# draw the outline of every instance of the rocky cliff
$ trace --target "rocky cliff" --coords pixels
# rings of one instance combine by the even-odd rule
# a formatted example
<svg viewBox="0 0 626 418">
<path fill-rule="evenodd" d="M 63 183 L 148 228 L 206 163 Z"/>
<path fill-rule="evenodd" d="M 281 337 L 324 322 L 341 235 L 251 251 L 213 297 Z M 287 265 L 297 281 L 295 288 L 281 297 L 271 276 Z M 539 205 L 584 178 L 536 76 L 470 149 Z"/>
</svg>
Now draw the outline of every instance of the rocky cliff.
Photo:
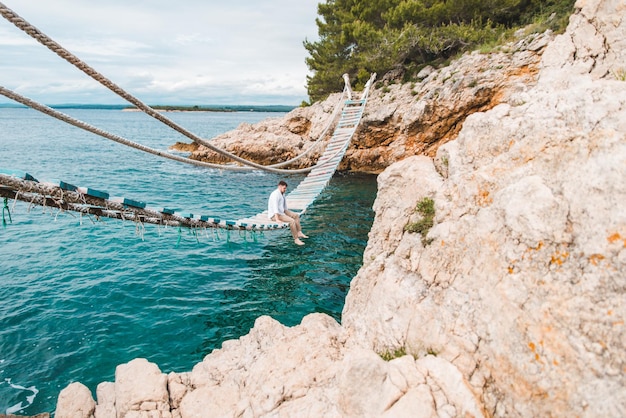
<svg viewBox="0 0 626 418">
<path fill-rule="evenodd" d="M 536 34 L 525 37 L 520 33 L 519 40 L 489 53 L 473 52 L 439 71 L 427 66 L 418 76 L 419 82 L 400 84 L 388 75 L 379 82 L 380 87 L 371 92 L 363 119 L 338 170 L 379 173 L 393 163 L 412 155 L 425 155 L 434 156 L 438 147 L 456 137 L 466 118 L 473 113 L 489 110 L 501 102 L 505 102 L 520 89 L 526 89 L 535 83 L 541 54 L 552 37 L 552 33 Z M 212 143 L 235 154 L 263 164 L 274 164 L 291 159 L 313 145 L 331 121 L 340 94 L 334 94 L 324 101 L 309 107 L 295 109 L 283 118 L 272 118 L 253 125 L 244 123 L 236 129 L 214 138 Z M 173 147 L 179 150 L 192 152 L 192 158 L 213 163 L 229 162 L 226 158 L 202 146 L 179 143 Z M 311 166 L 317 159 L 326 142 L 322 141 L 318 149 L 292 166 L 299 168 Z"/>
<path fill-rule="evenodd" d="M 115 382 L 104 382 L 97 387 L 97 404 L 86 387 L 76 382 L 60 392 L 56 417 L 220 417 L 224 416 L 425 417 L 487 416 L 526 417 L 545 416 L 622 417 L 626 408 L 626 124 L 626 2 L 622 0 L 579 0 L 566 33 L 547 42 L 540 61 L 535 54 L 545 37 L 537 37 L 537 46 L 519 53 L 528 59 L 525 70 L 507 74 L 512 82 L 489 90 L 474 113 L 447 122 L 440 116 L 453 109 L 469 109 L 474 74 L 453 71 L 460 63 L 428 75 L 423 86 L 390 86 L 369 103 L 368 119 L 350 156 L 368 155 L 368 170 L 377 171 L 390 164 L 378 177 L 379 189 L 374 207 L 376 214 L 360 271 L 352 281 L 340 324 L 324 314 L 310 314 L 296 327 L 286 327 L 268 317 L 260 317 L 248 335 L 226 342 L 188 372 L 163 374 L 157 366 L 139 358 L 117 368 Z M 416 98 L 410 107 L 393 101 L 403 91 L 428 91 L 430 82 L 440 83 L 440 94 L 466 97 L 464 104 L 433 101 L 431 107 Z M 433 202 L 433 224 L 416 232 L 409 226 L 420 223 L 426 215 L 416 209 L 429 200 Z M 439 126 L 428 135 L 418 119 Z M 481 63 L 483 57 L 473 53 L 462 59 Z M 454 92 L 450 79 L 468 88 Z M 319 119 L 332 110 L 328 104 Z M 274 121 L 285 128 L 291 123 Z"/>
</svg>

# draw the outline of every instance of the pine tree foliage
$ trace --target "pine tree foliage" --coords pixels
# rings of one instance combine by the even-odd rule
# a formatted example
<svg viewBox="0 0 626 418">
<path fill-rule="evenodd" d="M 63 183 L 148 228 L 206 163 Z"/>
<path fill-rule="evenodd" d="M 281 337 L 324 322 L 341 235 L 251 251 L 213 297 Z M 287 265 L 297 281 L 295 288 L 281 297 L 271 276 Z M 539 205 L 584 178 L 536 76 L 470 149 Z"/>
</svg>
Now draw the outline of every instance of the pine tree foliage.
<svg viewBox="0 0 626 418">
<path fill-rule="evenodd" d="M 496 43 L 507 31 L 540 21 L 552 23 L 539 27 L 543 30 L 550 28 L 557 31 L 563 29 L 573 9 L 574 0 L 338 0 L 327 0 L 319 5 L 317 22 L 319 39 L 316 43 L 305 40 L 304 45 L 309 55 L 305 62 L 313 74 L 307 78 L 307 88 L 311 103 L 324 98 L 330 93 L 341 89 L 343 85 L 342 74 L 348 73 L 357 88 L 361 88 L 373 72 L 384 74 L 393 69 L 400 69 L 408 78 L 428 64 L 443 62 L 460 53 L 484 44 Z"/>
</svg>

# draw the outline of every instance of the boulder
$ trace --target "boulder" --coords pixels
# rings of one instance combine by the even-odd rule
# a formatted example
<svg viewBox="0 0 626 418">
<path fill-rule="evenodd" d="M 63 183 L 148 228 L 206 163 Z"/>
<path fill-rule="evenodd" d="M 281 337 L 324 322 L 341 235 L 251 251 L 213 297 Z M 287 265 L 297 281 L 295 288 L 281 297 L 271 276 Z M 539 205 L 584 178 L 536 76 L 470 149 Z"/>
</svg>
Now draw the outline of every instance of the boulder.
<svg viewBox="0 0 626 418">
<path fill-rule="evenodd" d="M 78 382 L 74 382 L 69 385 L 60 392 L 57 403 L 57 408 L 55 414 L 56 418 L 94 418 L 94 413 L 96 406 L 96 404 L 89 389 L 84 385 Z"/>
<path fill-rule="evenodd" d="M 117 366 L 115 374 L 115 405 L 118 418 L 126 418 L 147 416 L 145 411 L 155 411 L 156 413 L 150 415 L 151 418 L 167 418 L 171 417 L 169 401 L 169 394 L 167 390 L 167 376 L 161 372 L 157 365 L 141 358 L 137 358 L 128 363 Z"/>
</svg>

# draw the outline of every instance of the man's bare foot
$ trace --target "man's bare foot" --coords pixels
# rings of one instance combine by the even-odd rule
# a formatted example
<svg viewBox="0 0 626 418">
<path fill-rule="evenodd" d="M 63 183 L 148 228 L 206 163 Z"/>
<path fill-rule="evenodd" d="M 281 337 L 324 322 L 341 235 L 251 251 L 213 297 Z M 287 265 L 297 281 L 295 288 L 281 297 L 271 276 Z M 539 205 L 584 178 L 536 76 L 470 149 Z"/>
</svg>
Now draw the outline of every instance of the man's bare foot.
<svg viewBox="0 0 626 418">
<path fill-rule="evenodd" d="M 308 236 L 301 232 L 298 235 L 299 238 L 309 238 Z"/>
<path fill-rule="evenodd" d="M 304 242 L 302 241 L 298 238 L 297 237 L 294 241 L 296 244 L 301 246 L 304 245 Z"/>
</svg>

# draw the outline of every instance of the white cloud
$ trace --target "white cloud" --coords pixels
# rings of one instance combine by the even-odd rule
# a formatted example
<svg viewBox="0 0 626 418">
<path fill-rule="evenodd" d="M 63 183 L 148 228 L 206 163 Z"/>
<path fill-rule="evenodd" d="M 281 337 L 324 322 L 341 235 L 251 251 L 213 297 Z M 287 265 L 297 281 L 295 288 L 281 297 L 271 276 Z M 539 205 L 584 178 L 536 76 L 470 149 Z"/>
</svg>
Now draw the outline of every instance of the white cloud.
<svg viewBox="0 0 626 418">
<path fill-rule="evenodd" d="M 113 61 L 122 58 L 138 60 L 150 56 L 149 52 L 152 48 L 147 44 L 125 39 L 96 39 L 87 41 L 83 40 L 68 41 L 64 47 L 83 60 L 96 59 L 103 61 Z"/>
<path fill-rule="evenodd" d="M 298 104 L 307 98 L 305 83 L 308 70 L 305 64 L 306 52 L 302 44 L 305 39 L 316 39 L 317 0 L 240 0 L 236 2 L 223 2 L 203 0 L 181 0 L 175 3 L 162 0 L 138 1 L 111 0 L 96 2 L 85 0 L 57 0 L 50 2 L 35 0 L 12 0 L 7 6 L 114 82 L 149 103 L 236 104 L 248 99 L 247 104 Z M 88 81 L 83 74 L 36 42 L 5 20 L 0 19 L 0 85 L 18 90 L 22 94 L 47 103 L 61 103 L 83 101 L 87 103 L 121 103 L 121 99 Z"/>
</svg>

